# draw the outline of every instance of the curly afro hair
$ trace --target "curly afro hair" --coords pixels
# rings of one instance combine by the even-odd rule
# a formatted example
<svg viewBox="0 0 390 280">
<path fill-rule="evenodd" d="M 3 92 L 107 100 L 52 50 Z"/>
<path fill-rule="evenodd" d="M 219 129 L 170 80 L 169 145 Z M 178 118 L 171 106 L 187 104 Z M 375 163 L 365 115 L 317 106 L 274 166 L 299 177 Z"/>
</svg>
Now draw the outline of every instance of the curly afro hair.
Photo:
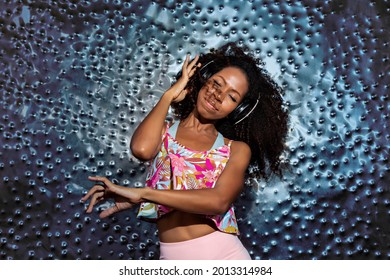
<svg viewBox="0 0 390 280">
<path fill-rule="evenodd" d="M 187 86 L 189 92 L 182 102 L 171 104 L 175 115 L 181 120 L 185 119 L 194 109 L 199 91 L 207 81 L 207 79 L 224 68 L 229 67 L 236 67 L 240 69 L 246 74 L 249 84 L 249 89 L 244 99 L 255 104 L 257 99 L 259 101 L 254 110 L 244 119 L 240 122 L 236 124 L 228 117 L 218 121 L 216 125 L 217 130 L 225 137 L 230 139 L 247 143 L 251 147 L 252 155 L 250 166 L 248 170 L 249 175 L 258 178 L 267 178 L 273 173 L 281 175 L 281 155 L 285 148 L 285 141 L 288 129 L 288 114 L 283 105 L 283 93 L 282 88 L 275 83 L 270 76 L 267 71 L 263 68 L 264 64 L 252 54 L 248 47 L 244 46 L 240 47 L 235 43 L 228 43 L 217 49 L 211 49 L 209 53 L 200 55 L 199 60 L 202 66 L 198 69 L 196 74 L 192 76 Z M 175 78 L 181 77 L 181 72 L 179 72 Z"/>
</svg>

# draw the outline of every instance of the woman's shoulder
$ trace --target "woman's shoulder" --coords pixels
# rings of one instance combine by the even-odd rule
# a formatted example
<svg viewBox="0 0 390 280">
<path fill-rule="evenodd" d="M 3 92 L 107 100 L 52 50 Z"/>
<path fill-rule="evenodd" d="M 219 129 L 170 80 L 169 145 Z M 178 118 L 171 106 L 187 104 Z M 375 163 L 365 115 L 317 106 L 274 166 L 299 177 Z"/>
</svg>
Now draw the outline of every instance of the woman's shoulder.
<svg viewBox="0 0 390 280">
<path fill-rule="evenodd" d="M 243 155 L 249 154 L 249 155 L 251 154 L 251 150 L 249 145 L 246 143 L 242 141 L 237 141 L 226 138 L 225 139 L 225 143 L 227 143 L 231 148 L 231 153 L 243 153 Z"/>
<path fill-rule="evenodd" d="M 250 161 L 251 157 L 251 151 L 250 147 L 247 143 L 240 141 L 235 141 L 227 139 L 230 144 L 230 151 L 229 162 L 234 165 L 238 167 L 243 167 L 241 168 L 246 169 Z"/>
</svg>

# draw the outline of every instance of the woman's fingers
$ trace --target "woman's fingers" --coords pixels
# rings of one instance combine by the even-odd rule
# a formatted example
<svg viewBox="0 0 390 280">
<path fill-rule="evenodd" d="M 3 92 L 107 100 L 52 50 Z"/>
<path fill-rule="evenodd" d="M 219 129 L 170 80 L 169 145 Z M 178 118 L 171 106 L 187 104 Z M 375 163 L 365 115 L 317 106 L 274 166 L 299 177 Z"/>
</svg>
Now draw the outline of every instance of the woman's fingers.
<svg viewBox="0 0 390 280">
<path fill-rule="evenodd" d="M 95 204 L 103 199 L 104 193 L 105 192 L 100 192 L 93 194 L 89 204 L 86 210 L 87 213 L 91 213 Z"/>
<path fill-rule="evenodd" d="M 189 69 L 191 70 L 196 69 L 197 66 L 198 68 L 197 62 L 199 59 L 199 55 L 196 55 L 194 59 L 193 59 L 189 65 Z"/>
<path fill-rule="evenodd" d="M 116 195 L 115 191 L 121 190 L 123 187 L 114 184 L 105 177 L 96 176 L 92 176 L 88 179 L 97 183 L 87 192 L 87 194 L 82 197 L 81 201 L 84 202 L 90 199 L 89 205 L 85 208 L 87 213 L 91 213 L 96 205 L 101 202 L 109 198 L 113 198 L 115 201 L 115 205 L 105 210 L 100 213 L 100 217 L 104 218 L 120 211 L 130 208 L 133 204 L 128 201 L 128 199 L 122 197 L 123 194 L 117 193 Z"/>
<path fill-rule="evenodd" d="M 198 63 L 197 66 L 192 69 L 191 70 L 189 74 L 189 77 L 192 77 L 195 72 L 201 65 L 202 64 Z"/>
<path fill-rule="evenodd" d="M 188 64 L 189 64 L 190 56 L 187 54 L 182 66 L 182 73 L 183 73 L 187 72 Z"/>
<path fill-rule="evenodd" d="M 90 198 L 93 194 L 97 192 L 101 192 L 105 190 L 104 186 L 98 185 L 94 185 L 87 193 L 86 195 L 81 198 L 81 201 L 84 202 Z"/>
<path fill-rule="evenodd" d="M 189 77 L 193 75 L 196 70 L 200 65 L 200 63 L 197 63 L 199 59 L 199 55 L 196 55 L 194 59 L 190 62 L 190 55 L 187 55 L 185 60 L 183 64 L 182 71 L 183 74 L 187 74 Z"/>
<path fill-rule="evenodd" d="M 110 186 L 112 184 L 111 181 L 109 181 L 106 177 L 96 176 L 90 176 L 87 178 L 91 181 L 98 182 L 100 182 L 106 185 L 106 186 Z"/>
<path fill-rule="evenodd" d="M 84 202 L 88 200 L 89 199 L 91 199 L 89 204 L 86 210 L 87 213 L 91 213 L 95 204 L 99 202 L 104 199 L 104 195 L 105 187 L 101 185 L 94 185 L 87 193 L 86 195 L 82 197 L 81 201 Z"/>
<path fill-rule="evenodd" d="M 119 212 L 119 210 L 117 206 L 115 205 L 102 211 L 99 215 L 100 218 L 105 218 L 115 213 Z"/>
</svg>

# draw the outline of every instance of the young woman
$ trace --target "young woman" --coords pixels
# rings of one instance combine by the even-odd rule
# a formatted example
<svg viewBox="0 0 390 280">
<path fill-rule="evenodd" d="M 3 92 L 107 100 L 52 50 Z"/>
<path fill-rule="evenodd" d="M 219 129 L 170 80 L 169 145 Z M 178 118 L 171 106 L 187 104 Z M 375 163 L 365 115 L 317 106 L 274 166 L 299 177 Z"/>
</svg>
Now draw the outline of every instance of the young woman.
<svg viewBox="0 0 390 280">
<path fill-rule="evenodd" d="M 250 259 L 250 256 L 238 238 L 239 234 L 233 203 L 242 190 L 246 176 L 261 178 L 280 170 L 280 156 L 283 151 L 287 128 L 287 113 L 283 109 L 281 90 L 261 67 L 259 60 L 255 59 L 246 48 L 240 48 L 232 42 L 201 56 L 197 56 L 192 60 L 187 56 L 174 84 L 162 96 L 160 100 L 134 132 L 131 142 L 131 149 L 134 156 L 143 161 L 151 161 L 145 188 L 128 188 L 114 184 L 104 177 L 90 177 L 96 184 L 81 200 L 91 199 L 87 212 L 91 212 L 95 204 L 109 198 L 113 198 L 116 204 L 100 213 L 100 217 L 106 217 L 114 213 L 128 209 L 135 204 L 140 204 L 138 217 L 151 221 L 156 221 L 160 240 L 160 259 Z M 172 124 L 165 121 L 171 105 L 178 120 Z"/>
</svg>

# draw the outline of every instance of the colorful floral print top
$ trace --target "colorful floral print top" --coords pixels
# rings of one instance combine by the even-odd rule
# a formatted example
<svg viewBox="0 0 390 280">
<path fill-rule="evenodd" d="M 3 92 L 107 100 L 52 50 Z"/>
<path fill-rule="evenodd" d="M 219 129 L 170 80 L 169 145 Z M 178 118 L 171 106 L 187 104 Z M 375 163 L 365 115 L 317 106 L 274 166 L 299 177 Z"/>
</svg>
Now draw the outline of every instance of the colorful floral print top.
<svg viewBox="0 0 390 280">
<path fill-rule="evenodd" d="M 163 142 L 160 150 L 156 157 L 152 160 L 146 180 L 146 186 L 155 189 L 159 189 L 168 190 L 172 189 L 177 190 L 185 190 L 207 188 L 213 188 L 220 175 L 225 167 L 230 155 L 230 151 L 231 141 L 226 145 L 221 134 L 219 134 L 215 144 L 218 142 L 223 145 L 214 145 L 211 150 L 201 152 L 187 148 L 176 141 L 176 139 L 171 135 L 176 134 L 178 123 L 177 121 L 169 130 L 167 129 L 163 137 Z M 205 215 L 212 220 L 220 231 L 230 233 L 239 234 L 238 228 L 233 205 L 230 208 L 225 214 L 219 215 Z M 149 202 L 145 202 L 140 205 L 138 217 L 150 221 L 154 221 L 173 210 L 163 205 Z"/>
</svg>

